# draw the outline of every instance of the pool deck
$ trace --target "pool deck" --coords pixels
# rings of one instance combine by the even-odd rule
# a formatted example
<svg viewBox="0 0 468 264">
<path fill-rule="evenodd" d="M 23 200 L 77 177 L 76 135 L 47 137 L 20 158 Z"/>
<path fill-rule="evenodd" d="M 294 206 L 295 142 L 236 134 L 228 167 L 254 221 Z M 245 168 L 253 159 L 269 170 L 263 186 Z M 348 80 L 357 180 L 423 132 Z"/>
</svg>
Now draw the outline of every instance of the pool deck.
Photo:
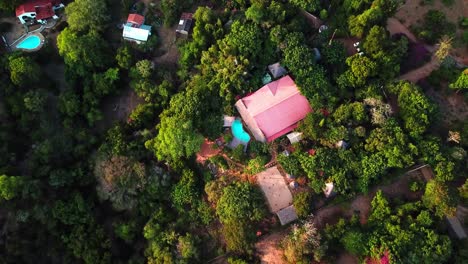
<svg viewBox="0 0 468 264">
<path fill-rule="evenodd" d="M 37 32 L 31 32 L 27 34 L 18 39 L 14 42 L 10 44 L 10 47 L 12 51 L 21 50 L 27 52 L 32 52 L 37 51 L 42 48 L 43 44 L 44 46 L 45 39 L 43 35 L 41 33 Z M 28 37 L 32 36 L 33 35 L 38 36 L 40 40 L 40 43 L 38 47 L 34 49 L 29 49 L 17 48 L 16 45 Z"/>
</svg>

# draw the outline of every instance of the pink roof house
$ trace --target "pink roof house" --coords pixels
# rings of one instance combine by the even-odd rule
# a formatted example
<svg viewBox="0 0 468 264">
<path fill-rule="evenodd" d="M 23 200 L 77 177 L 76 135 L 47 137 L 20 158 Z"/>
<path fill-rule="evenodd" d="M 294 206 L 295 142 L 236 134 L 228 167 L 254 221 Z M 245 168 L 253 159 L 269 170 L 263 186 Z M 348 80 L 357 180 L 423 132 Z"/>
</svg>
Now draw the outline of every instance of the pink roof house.
<svg viewBox="0 0 468 264">
<path fill-rule="evenodd" d="M 297 127 L 297 123 L 306 117 L 312 110 L 308 101 L 299 91 L 291 77 L 288 75 L 278 80 L 270 83 L 264 86 L 252 94 L 237 101 L 235 105 L 242 118 L 250 131 L 257 140 L 263 142 L 270 142 L 279 137 L 291 131 Z"/>
</svg>

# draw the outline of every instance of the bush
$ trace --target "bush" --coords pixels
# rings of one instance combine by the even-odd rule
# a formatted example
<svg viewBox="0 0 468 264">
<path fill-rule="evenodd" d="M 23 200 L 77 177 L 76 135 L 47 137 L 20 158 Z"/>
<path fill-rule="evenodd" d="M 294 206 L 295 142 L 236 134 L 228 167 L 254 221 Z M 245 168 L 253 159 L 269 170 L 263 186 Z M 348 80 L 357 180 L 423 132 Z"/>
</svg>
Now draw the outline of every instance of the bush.
<svg viewBox="0 0 468 264">
<path fill-rule="evenodd" d="M 364 255 L 366 251 L 365 238 L 363 234 L 363 233 L 355 231 L 348 231 L 350 232 L 346 232 L 344 236 L 342 237 L 341 241 L 343 245 L 346 250 L 347 251 L 353 254 L 353 255 L 360 256 Z"/>
<path fill-rule="evenodd" d="M 463 43 L 468 45 L 468 31 L 464 31 L 462 35 L 462 39 Z"/>
<path fill-rule="evenodd" d="M 415 29 L 420 33 L 418 33 L 419 37 L 432 44 L 436 43 L 443 35 L 453 36 L 456 30 L 455 24 L 448 22 L 444 13 L 438 10 L 430 10 L 425 14 L 424 18 L 423 27 Z"/>
<path fill-rule="evenodd" d="M 219 155 L 217 155 L 210 158 L 209 159 L 210 163 L 211 162 L 219 168 L 224 170 L 228 169 L 228 164 L 226 160 L 221 156 Z"/>
<path fill-rule="evenodd" d="M 468 28 L 468 17 L 463 17 L 465 18 L 461 18 L 459 22 L 460 27 L 464 28 Z"/>
<path fill-rule="evenodd" d="M 265 169 L 264 165 L 268 162 L 268 158 L 265 156 L 258 156 L 254 158 L 250 160 L 249 159 L 248 165 L 246 169 L 246 173 L 253 175 L 259 173 Z"/>
<path fill-rule="evenodd" d="M 456 0 L 442 0 L 442 3 L 446 6 L 448 7 L 453 5 L 455 1 Z"/>
<path fill-rule="evenodd" d="M 423 182 L 420 180 L 416 179 L 412 179 L 409 183 L 409 187 L 412 192 L 416 192 L 422 190 L 424 187 L 424 182 Z"/>
<path fill-rule="evenodd" d="M 241 144 L 236 147 L 236 148 L 231 151 L 231 156 L 235 161 L 242 162 L 245 160 L 246 156 L 244 150 L 244 146 Z"/>
<path fill-rule="evenodd" d="M 131 222 L 127 223 L 114 223 L 114 231 L 117 237 L 118 237 L 122 239 L 128 243 L 132 241 L 135 236 L 137 232 L 136 226 L 135 222 Z"/>
<path fill-rule="evenodd" d="M 293 202 L 297 215 L 301 218 L 307 217 L 310 214 L 311 210 L 311 201 L 312 196 L 310 192 L 306 191 L 305 192 L 301 192 L 296 194 L 293 198 Z"/>
<path fill-rule="evenodd" d="M 325 20 L 328 18 L 328 11 L 326 9 L 322 9 L 320 12 L 320 19 Z"/>
</svg>

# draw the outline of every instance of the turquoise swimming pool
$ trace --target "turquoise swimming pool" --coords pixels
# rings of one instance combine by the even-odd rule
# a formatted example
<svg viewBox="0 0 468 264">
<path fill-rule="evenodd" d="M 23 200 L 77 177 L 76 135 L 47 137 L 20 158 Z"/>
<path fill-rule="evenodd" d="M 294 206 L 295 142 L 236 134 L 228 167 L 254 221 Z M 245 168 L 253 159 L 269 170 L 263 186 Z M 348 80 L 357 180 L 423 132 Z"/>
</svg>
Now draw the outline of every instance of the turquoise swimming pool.
<svg viewBox="0 0 468 264">
<path fill-rule="evenodd" d="M 236 119 L 237 120 L 234 120 L 231 126 L 231 129 L 234 137 L 245 143 L 249 142 L 250 140 L 250 135 L 246 132 L 245 132 L 243 128 L 242 123 L 240 120 Z"/>
<path fill-rule="evenodd" d="M 17 48 L 22 49 L 31 50 L 35 49 L 39 47 L 41 43 L 41 39 L 36 35 L 31 35 L 22 40 L 16 47 Z"/>
</svg>

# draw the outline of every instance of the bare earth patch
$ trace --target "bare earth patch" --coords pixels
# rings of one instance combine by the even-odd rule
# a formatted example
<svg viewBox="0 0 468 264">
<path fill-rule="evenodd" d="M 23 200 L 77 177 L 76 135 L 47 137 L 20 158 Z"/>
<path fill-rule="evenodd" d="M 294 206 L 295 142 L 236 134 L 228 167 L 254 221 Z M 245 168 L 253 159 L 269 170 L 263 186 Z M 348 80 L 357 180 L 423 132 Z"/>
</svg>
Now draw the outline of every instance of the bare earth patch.
<svg viewBox="0 0 468 264">
<path fill-rule="evenodd" d="M 283 264 L 287 263 L 283 259 L 283 252 L 280 248 L 279 245 L 282 239 L 287 235 L 288 229 L 280 232 L 273 233 L 264 237 L 259 241 L 255 245 L 256 251 L 260 258 L 260 263 L 269 264 Z"/>
<path fill-rule="evenodd" d="M 167 28 L 163 26 L 157 28 L 157 31 L 160 43 L 160 47 L 158 48 L 157 55 L 153 61 L 158 65 L 163 65 L 169 68 L 176 68 L 177 62 L 178 62 L 179 54 L 178 49 L 176 43 L 177 38 L 176 37 L 176 31 L 175 33 L 176 26 L 170 27 L 172 28 Z"/>
<path fill-rule="evenodd" d="M 452 122 L 461 121 L 468 119 L 468 105 L 462 94 L 453 93 L 447 96 L 443 94 L 439 91 L 432 89 L 430 89 L 425 91 L 426 94 L 439 105 L 439 109 L 441 113 L 441 121 L 445 123 L 446 125 L 450 125 Z"/>
<path fill-rule="evenodd" d="M 111 127 L 113 123 L 119 121 L 126 122 L 130 114 L 139 104 L 143 102 L 143 99 L 137 96 L 137 95 L 129 86 L 123 90 L 117 95 L 111 96 L 105 99 L 102 105 L 102 109 L 104 117 L 98 124 L 98 129 L 102 131 Z"/>
<path fill-rule="evenodd" d="M 448 21 L 457 25 L 460 18 L 463 17 L 468 17 L 468 0 L 455 0 L 452 6 L 448 7 L 443 4 L 441 0 L 433 0 L 433 5 L 421 5 L 422 0 L 407 0 L 405 4 L 401 6 L 395 15 L 395 18 L 402 22 L 402 23 L 406 28 L 410 28 L 412 26 L 420 26 L 424 20 L 424 15 L 430 10 L 437 10 L 441 11 L 445 14 Z M 455 48 L 451 53 L 454 56 L 459 59 L 456 60 L 468 66 L 468 47 L 465 45 L 461 45 Z M 463 31 L 459 28 L 456 33 L 460 37 Z"/>
</svg>

